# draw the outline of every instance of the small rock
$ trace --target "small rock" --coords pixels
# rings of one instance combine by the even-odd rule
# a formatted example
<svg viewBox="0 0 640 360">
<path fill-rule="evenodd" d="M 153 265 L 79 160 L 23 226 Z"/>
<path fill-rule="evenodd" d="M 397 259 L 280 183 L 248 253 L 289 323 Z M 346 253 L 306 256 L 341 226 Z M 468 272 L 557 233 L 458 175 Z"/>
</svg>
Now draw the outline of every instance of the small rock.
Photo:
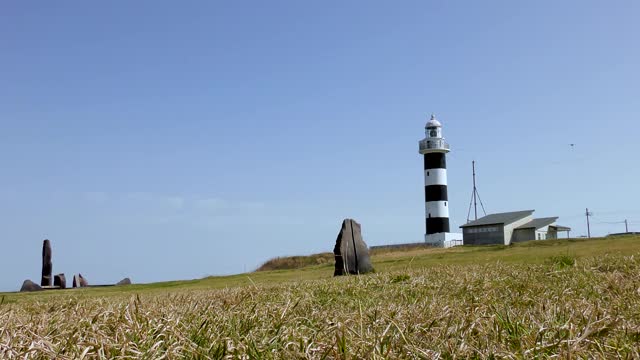
<svg viewBox="0 0 640 360">
<path fill-rule="evenodd" d="M 125 278 L 118 282 L 116 285 L 131 285 L 132 283 L 130 279 L 130 278 L 126 277 L 128 278 Z"/>
<path fill-rule="evenodd" d="M 64 273 L 62 273 L 54 276 L 54 286 L 58 286 L 61 289 L 66 289 L 66 278 Z"/>
<path fill-rule="evenodd" d="M 43 290 L 42 287 L 30 280 L 25 280 L 22 285 L 20 292 L 24 292 L 41 291 Z"/>
</svg>

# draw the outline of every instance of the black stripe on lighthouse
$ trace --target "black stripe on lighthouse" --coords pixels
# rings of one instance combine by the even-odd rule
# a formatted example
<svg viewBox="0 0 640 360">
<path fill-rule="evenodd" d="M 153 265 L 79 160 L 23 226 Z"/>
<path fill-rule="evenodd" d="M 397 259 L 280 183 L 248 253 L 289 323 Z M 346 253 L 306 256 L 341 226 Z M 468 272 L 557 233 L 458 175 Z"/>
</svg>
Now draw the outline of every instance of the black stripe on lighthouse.
<svg viewBox="0 0 640 360">
<path fill-rule="evenodd" d="M 425 187 L 425 202 L 436 201 L 448 201 L 447 185 L 430 185 Z"/>
<path fill-rule="evenodd" d="M 444 153 L 429 153 L 424 155 L 424 168 L 425 170 L 430 169 L 441 168 L 446 169 L 446 158 Z"/>
<path fill-rule="evenodd" d="M 426 235 L 437 233 L 446 232 L 450 232 L 449 218 L 426 218 L 426 230 L 427 228 Z"/>
</svg>

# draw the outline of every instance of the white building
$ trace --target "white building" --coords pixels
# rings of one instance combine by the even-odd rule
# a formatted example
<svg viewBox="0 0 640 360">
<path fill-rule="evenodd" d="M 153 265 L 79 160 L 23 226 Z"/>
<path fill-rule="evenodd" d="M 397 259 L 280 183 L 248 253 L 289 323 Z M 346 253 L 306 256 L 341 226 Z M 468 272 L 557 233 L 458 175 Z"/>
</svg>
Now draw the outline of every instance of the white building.
<svg viewBox="0 0 640 360">
<path fill-rule="evenodd" d="M 495 244 L 508 245 L 512 243 L 524 241 L 554 239 L 558 238 L 558 234 L 562 232 L 567 232 L 567 237 L 571 228 L 555 224 L 558 217 L 539 218 L 534 220 L 533 215 L 534 210 L 519 211 L 491 214 L 461 226 L 463 233 L 463 239 L 464 245 L 478 245 Z"/>
</svg>

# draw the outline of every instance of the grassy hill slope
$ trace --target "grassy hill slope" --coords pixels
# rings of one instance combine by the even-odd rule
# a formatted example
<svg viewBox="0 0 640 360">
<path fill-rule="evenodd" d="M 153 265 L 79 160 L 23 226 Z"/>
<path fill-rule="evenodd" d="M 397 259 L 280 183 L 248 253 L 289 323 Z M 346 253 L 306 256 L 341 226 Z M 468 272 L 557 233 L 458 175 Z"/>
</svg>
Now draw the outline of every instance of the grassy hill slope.
<svg viewBox="0 0 640 360">
<path fill-rule="evenodd" d="M 372 256 L 377 272 L 373 274 L 332 278 L 333 264 L 316 265 L 293 270 L 267 271 L 190 281 L 26 294 L 0 294 L 0 358 L 178 358 L 201 359 L 244 358 L 382 359 L 389 358 L 443 359 L 458 358 L 639 358 L 640 324 L 640 236 L 604 239 L 532 242 L 512 246 L 474 247 L 375 252 Z"/>
<path fill-rule="evenodd" d="M 640 253 L 640 236 L 622 236 L 620 237 L 585 239 L 568 239 L 524 242 L 508 246 L 495 245 L 491 246 L 464 246 L 447 249 L 411 247 L 396 249 L 376 249 L 370 253 L 376 272 L 387 272 L 427 268 L 436 266 L 482 264 L 499 262 L 506 263 L 541 264 L 555 256 L 565 255 L 576 259 L 606 255 L 619 255 Z M 298 260 L 294 262 L 302 264 L 325 262 L 319 265 L 309 265 L 294 269 L 263 271 L 226 276 L 214 276 L 195 280 L 175 281 L 133 285 L 124 287 L 116 287 L 96 288 L 56 292 L 21 294 L 5 294 L 8 300 L 23 296 L 48 296 L 71 292 L 80 292 L 88 294 L 102 294 L 159 290 L 209 288 L 214 289 L 243 286 L 254 286 L 260 284 L 274 284 L 285 282 L 333 278 L 333 261 L 330 252 L 306 256 L 298 256 L 293 258 L 309 258 L 305 260 Z M 279 258 L 286 263 L 289 258 Z"/>
</svg>

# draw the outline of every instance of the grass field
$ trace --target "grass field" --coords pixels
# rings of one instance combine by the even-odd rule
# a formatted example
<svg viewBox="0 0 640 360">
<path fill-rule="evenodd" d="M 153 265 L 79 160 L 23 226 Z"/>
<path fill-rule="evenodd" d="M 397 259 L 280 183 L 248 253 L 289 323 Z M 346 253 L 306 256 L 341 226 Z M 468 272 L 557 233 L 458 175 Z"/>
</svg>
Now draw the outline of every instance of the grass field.
<svg viewBox="0 0 640 360">
<path fill-rule="evenodd" d="M 0 294 L 0 359 L 43 358 L 73 359 L 78 358 L 183 358 L 196 359 L 247 358 L 315 358 L 321 359 L 392 358 L 640 358 L 640 237 L 621 237 L 608 239 L 546 241 L 525 243 L 512 246 L 462 247 L 451 249 L 406 249 L 402 251 L 377 251 L 372 254 L 376 273 L 360 276 L 332 278 L 333 264 L 327 263 L 291 270 L 265 271 L 190 281 L 23 294 Z"/>
</svg>

